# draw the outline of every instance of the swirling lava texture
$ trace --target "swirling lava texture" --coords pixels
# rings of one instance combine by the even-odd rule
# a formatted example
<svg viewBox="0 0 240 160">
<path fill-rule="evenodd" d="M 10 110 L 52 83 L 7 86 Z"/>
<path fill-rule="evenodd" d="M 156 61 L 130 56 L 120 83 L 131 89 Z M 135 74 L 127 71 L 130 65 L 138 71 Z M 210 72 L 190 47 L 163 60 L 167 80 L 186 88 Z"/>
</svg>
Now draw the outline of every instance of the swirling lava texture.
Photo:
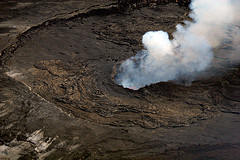
<svg viewBox="0 0 240 160">
<path fill-rule="evenodd" d="M 140 126 L 145 128 L 174 127 L 187 126 L 200 120 L 211 118 L 221 111 L 230 112 L 240 112 L 235 104 L 237 99 L 238 91 L 233 85 L 239 86 L 240 80 L 237 79 L 218 77 L 203 79 L 196 81 L 190 86 L 186 86 L 175 84 L 171 82 L 155 84 L 136 91 L 125 89 L 114 83 L 114 77 L 118 64 L 124 60 L 136 54 L 137 50 L 141 49 L 141 37 L 146 31 L 153 30 L 162 30 L 172 33 L 175 29 L 176 24 L 181 22 L 188 17 L 185 15 L 188 11 L 177 9 L 173 12 L 165 12 L 164 7 L 160 10 L 151 10 L 147 9 L 135 10 L 134 14 L 126 15 L 108 12 L 101 15 L 81 16 L 48 24 L 47 26 L 38 28 L 24 34 L 22 38 L 22 46 L 18 48 L 6 64 L 11 73 L 17 73 L 14 78 L 29 86 L 33 92 L 39 95 L 48 101 L 55 104 L 63 110 L 74 116 L 98 123 L 107 125 L 118 126 Z M 233 73 L 229 77 L 239 77 L 239 69 Z M 177 6 L 172 5 L 172 10 Z M 227 99 L 225 95 L 231 96 Z"/>
</svg>

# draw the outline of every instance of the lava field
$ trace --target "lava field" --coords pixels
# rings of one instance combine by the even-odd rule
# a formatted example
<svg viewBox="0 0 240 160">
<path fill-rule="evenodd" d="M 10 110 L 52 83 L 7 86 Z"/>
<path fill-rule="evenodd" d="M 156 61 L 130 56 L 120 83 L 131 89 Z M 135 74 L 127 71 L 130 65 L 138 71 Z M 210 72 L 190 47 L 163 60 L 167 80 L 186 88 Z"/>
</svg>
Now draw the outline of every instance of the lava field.
<svg viewBox="0 0 240 160">
<path fill-rule="evenodd" d="M 19 2 L 3 0 L 0 5 L 0 24 L 0 125 L 0 159 L 50 159 L 78 160 L 103 159 L 156 160 L 213 160 L 235 160 L 240 154 L 240 67 L 221 57 L 221 53 L 226 52 L 228 46 L 217 47 L 214 62 L 225 61 L 229 64 L 227 69 L 218 69 L 214 75 L 205 76 L 207 72 L 187 86 L 173 82 L 161 82 L 136 90 L 126 89 L 115 83 L 115 78 L 119 64 L 136 53 L 143 48 L 141 41 L 142 35 L 149 30 L 162 30 L 172 34 L 176 29 L 176 24 L 182 24 L 185 20 L 189 20 L 189 8 L 172 3 L 129 8 L 124 11 L 120 11 L 116 2 L 107 0 L 77 1 L 39 1 L 27 0 Z"/>
</svg>

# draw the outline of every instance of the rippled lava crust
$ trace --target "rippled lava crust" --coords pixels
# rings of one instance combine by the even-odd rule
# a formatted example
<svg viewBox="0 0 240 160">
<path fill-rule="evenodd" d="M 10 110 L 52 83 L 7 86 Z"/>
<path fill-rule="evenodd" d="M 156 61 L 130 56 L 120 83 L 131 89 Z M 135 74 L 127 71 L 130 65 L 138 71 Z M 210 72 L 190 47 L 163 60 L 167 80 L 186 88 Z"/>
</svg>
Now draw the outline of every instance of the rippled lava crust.
<svg viewBox="0 0 240 160">
<path fill-rule="evenodd" d="M 108 10 L 99 11 L 90 16 L 80 17 L 69 20 L 57 22 L 46 27 L 27 34 L 28 38 L 21 48 L 18 49 L 11 60 L 9 67 L 12 71 L 23 73 L 23 81 L 37 93 L 47 100 L 52 102 L 76 116 L 95 122 L 117 126 L 128 126 L 139 125 L 146 128 L 169 127 L 175 127 L 188 125 L 199 120 L 211 117 L 216 110 L 213 103 L 212 93 L 212 87 L 206 87 L 206 84 L 194 84 L 190 88 L 169 83 L 161 83 L 147 87 L 138 91 L 132 91 L 116 85 L 112 78 L 114 65 L 134 55 L 141 47 L 141 37 L 146 31 L 153 30 L 164 30 L 172 33 L 175 29 L 176 24 L 180 23 L 186 18 L 187 10 L 182 9 L 175 5 L 153 9 L 147 9 L 136 10 L 131 14 L 125 14 L 113 13 Z"/>
<path fill-rule="evenodd" d="M 41 97 L 46 101 L 55 105 L 63 111 L 67 113 L 76 120 L 80 118 L 92 123 L 105 126 L 120 127 L 123 131 L 125 135 L 128 127 L 137 127 L 149 129 L 180 127 L 185 127 L 190 126 L 203 120 L 212 119 L 222 113 L 229 113 L 240 114 L 239 104 L 240 94 L 240 70 L 236 67 L 232 67 L 230 71 L 215 77 L 202 78 L 193 82 L 191 86 L 187 86 L 176 84 L 171 82 L 154 84 L 136 91 L 122 88 L 114 83 L 114 77 L 116 73 L 116 66 L 124 60 L 134 55 L 142 48 L 141 43 L 141 37 L 146 31 L 153 30 L 164 30 L 171 34 L 175 29 L 176 25 L 188 19 L 189 10 L 184 7 L 180 7 L 175 4 L 169 4 L 142 8 L 130 11 L 124 13 L 118 12 L 117 8 L 107 6 L 107 7 L 89 11 L 70 18 L 50 21 L 31 29 L 19 36 L 16 44 L 3 51 L 2 60 L 4 68 L 13 79 L 9 82 L 8 78 L 2 78 L 2 84 L 13 86 L 15 85 L 7 83 L 20 83 L 30 88 L 33 97 L 37 95 Z M 11 89 L 6 93 L 17 92 L 23 92 L 22 89 Z M 25 101 L 24 106 L 30 106 L 35 104 Z M 125 144 L 134 143 L 129 140 Z M 18 82 L 12 82 L 15 78 Z M 44 110 L 38 114 L 44 114 Z M 85 154 L 90 154 L 84 152 L 81 156 Z M 26 97 L 23 93 L 19 93 Z M 74 136 L 78 132 L 74 132 Z"/>
</svg>

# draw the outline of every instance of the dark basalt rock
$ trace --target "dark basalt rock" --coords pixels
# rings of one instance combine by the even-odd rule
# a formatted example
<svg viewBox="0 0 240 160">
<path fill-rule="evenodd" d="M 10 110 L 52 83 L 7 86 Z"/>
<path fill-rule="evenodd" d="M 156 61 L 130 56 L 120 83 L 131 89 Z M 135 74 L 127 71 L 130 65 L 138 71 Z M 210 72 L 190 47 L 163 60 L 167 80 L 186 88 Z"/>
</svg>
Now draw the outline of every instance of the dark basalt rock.
<svg viewBox="0 0 240 160">
<path fill-rule="evenodd" d="M 77 1 L 46 1 L 38 2 L 27 0 L 28 4 L 19 4 L 22 10 L 14 9 L 17 15 L 12 15 L 5 19 L 5 23 L 16 24 L 16 33 L 0 34 L 1 41 L 0 46 L 6 46 L 1 49 L 0 86 L 0 158 L 17 159 L 100 159 L 164 159 L 168 160 L 175 159 L 193 160 L 198 159 L 234 159 L 239 156 L 240 139 L 239 116 L 239 99 L 240 73 L 239 66 L 232 66 L 227 70 L 220 70 L 221 74 L 210 77 L 202 77 L 193 82 L 191 86 L 186 86 L 172 82 L 163 82 L 151 85 L 136 91 L 125 89 L 115 83 L 116 68 L 121 62 L 135 54 L 142 49 L 141 38 L 144 33 L 150 30 L 164 30 L 170 34 L 175 31 L 175 26 L 188 18 L 189 8 L 181 7 L 175 3 L 169 3 L 162 5 L 157 5 L 157 1 L 133 1 L 124 8 L 134 5 L 132 12 L 119 12 L 118 5 L 115 1 Z M 32 26 L 26 30 L 21 30 L 22 25 L 18 26 L 19 18 L 23 24 Z M 11 41 L 5 42 L 9 34 Z M 187 4 L 187 0 L 177 2 Z M 155 4 L 148 6 L 146 2 Z M 124 1 L 118 1 L 122 6 Z M 9 23 L 9 17 L 13 17 Z"/>
<path fill-rule="evenodd" d="M 125 9 L 129 8 L 129 7 L 133 8 L 137 8 L 145 6 L 153 5 L 153 4 L 157 5 L 161 4 L 176 3 L 181 6 L 185 6 L 188 7 L 191 2 L 191 0 L 118 0 L 118 4 L 119 8 L 124 10 Z"/>
</svg>

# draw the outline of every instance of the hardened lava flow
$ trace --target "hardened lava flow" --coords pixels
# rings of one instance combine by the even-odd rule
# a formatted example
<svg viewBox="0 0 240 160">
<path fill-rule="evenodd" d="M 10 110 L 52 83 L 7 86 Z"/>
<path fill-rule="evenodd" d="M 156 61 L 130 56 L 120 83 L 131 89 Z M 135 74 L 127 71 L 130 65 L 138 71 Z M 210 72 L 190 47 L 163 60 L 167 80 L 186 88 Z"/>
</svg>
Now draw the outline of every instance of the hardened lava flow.
<svg viewBox="0 0 240 160">
<path fill-rule="evenodd" d="M 114 4 L 109 5 L 109 0 L 96 6 L 94 1 L 83 3 L 74 1 L 70 3 L 66 1 L 60 2 L 47 2 L 29 4 L 23 15 L 34 15 L 36 7 L 42 15 L 47 16 L 46 8 L 61 6 L 58 10 L 62 11 L 67 5 L 68 14 L 61 12 L 60 16 L 40 24 L 19 35 L 15 43 L 2 52 L 1 58 L 0 87 L 0 158 L 10 156 L 25 159 L 102 159 L 155 159 L 159 158 L 174 159 L 181 154 L 183 159 L 190 159 L 194 156 L 204 158 L 209 156 L 226 157 L 222 151 L 227 151 L 236 157 L 236 150 L 240 148 L 239 141 L 239 101 L 240 71 L 238 66 L 231 64 L 228 71 L 218 71 L 218 76 L 204 77 L 205 73 L 190 86 L 181 85 L 171 82 L 162 82 L 150 85 L 138 90 L 128 89 L 116 84 L 115 80 L 120 64 L 134 55 L 143 48 L 141 41 L 143 33 L 152 30 L 162 30 L 167 32 L 171 35 L 176 29 L 176 25 L 189 18 L 188 15 L 189 9 L 173 3 L 162 5 L 154 5 L 120 13 Z M 85 9 L 72 11 L 73 4 Z M 225 52 L 227 48 L 219 48 L 219 53 Z M 221 59 L 221 53 L 213 62 Z M 192 155 L 193 149 L 197 153 Z"/>
<path fill-rule="evenodd" d="M 135 54 L 132 50 L 136 50 L 140 44 L 141 33 L 144 32 L 144 28 L 149 26 L 159 28 L 159 24 L 151 25 L 151 17 L 145 18 L 152 15 L 138 16 L 146 13 L 142 10 L 128 16 L 119 14 L 111 14 L 101 17 L 97 15 L 86 18 L 77 18 L 67 21 L 61 21 L 41 29 L 34 33 L 27 35 L 30 39 L 24 43 L 22 47 L 16 50 L 13 57 L 9 59 L 8 63 L 10 72 L 22 74 L 15 77 L 31 88 L 30 89 L 48 101 L 53 103 L 77 117 L 80 117 L 91 121 L 114 126 L 141 126 L 147 128 L 186 126 L 201 119 L 206 119 L 213 116 L 214 107 L 211 98 L 209 98 L 211 88 L 206 88 L 199 85 L 194 85 L 191 87 L 186 87 L 169 83 L 157 84 L 135 92 L 121 87 L 115 84 L 111 77 L 113 66 L 122 61 Z M 182 20 L 180 16 L 175 16 L 173 12 L 173 15 L 162 15 L 159 19 L 167 19 L 171 16 L 173 24 L 167 21 L 169 30 L 174 30 L 176 21 Z M 158 14 L 158 12 L 149 10 L 150 14 Z M 208 93 L 202 97 L 200 96 L 203 92 Z M 193 107 L 188 104 L 200 104 Z M 185 11 L 180 11 L 183 15 Z"/>
</svg>

